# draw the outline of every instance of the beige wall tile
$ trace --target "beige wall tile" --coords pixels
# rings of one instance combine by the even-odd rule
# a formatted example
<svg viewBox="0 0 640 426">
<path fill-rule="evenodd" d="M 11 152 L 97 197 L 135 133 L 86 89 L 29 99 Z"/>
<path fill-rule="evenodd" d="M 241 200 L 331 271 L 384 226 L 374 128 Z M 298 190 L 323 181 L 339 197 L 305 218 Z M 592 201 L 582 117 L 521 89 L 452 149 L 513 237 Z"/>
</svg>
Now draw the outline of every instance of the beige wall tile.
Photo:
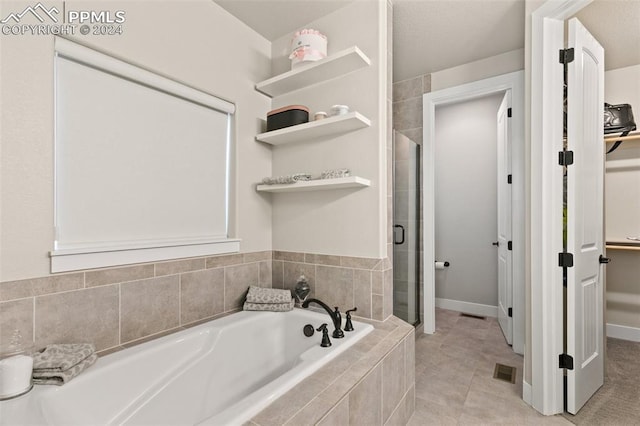
<svg viewBox="0 0 640 426">
<path fill-rule="evenodd" d="M 233 254 L 229 255 L 224 255 L 220 256 L 210 257 L 206 259 L 206 268 L 215 268 L 225 266 L 233 265 L 242 264 L 244 256 L 243 254 Z"/>
<path fill-rule="evenodd" d="M 394 129 L 399 130 L 414 129 L 419 127 L 423 127 L 423 119 L 422 115 L 423 111 L 423 106 L 422 97 L 417 97 L 393 103 L 393 117 Z"/>
<path fill-rule="evenodd" d="M 405 393 L 405 379 L 406 375 L 405 370 L 405 351 L 404 342 L 400 342 L 383 360 L 382 367 L 383 371 L 382 386 L 382 407 L 383 421 L 386 422 L 398 405 Z"/>
<path fill-rule="evenodd" d="M 349 398 L 345 397 L 323 418 L 318 422 L 318 426 L 341 426 L 349 424 Z"/>
<path fill-rule="evenodd" d="M 154 275 L 154 264 L 146 264 L 126 267 L 105 269 L 101 270 L 85 271 L 85 281 L 87 287 L 92 287 L 138 280 L 148 278 L 152 278 Z"/>
<path fill-rule="evenodd" d="M 259 267 L 258 263 L 224 267 L 225 281 L 225 296 L 224 309 L 227 311 L 236 308 L 242 307 L 246 296 L 247 291 L 250 285 L 258 286 L 259 280 Z"/>
<path fill-rule="evenodd" d="M 265 251 L 246 253 L 243 254 L 243 263 L 248 263 L 260 261 L 271 260 L 272 258 L 272 251 L 268 250 L 270 251 Z"/>
<path fill-rule="evenodd" d="M 206 265 L 205 258 L 195 258 L 193 259 L 186 259 L 168 262 L 156 263 L 155 266 L 155 276 L 161 276 L 178 274 L 178 273 L 194 271 L 205 269 Z"/>
<path fill-rule="evenodd" d="M 405 382 L 406 390 L 414 386 L 415 382 L 415 329 L 405 338 L 404 345 L 405 343 Z"/>
<path fill-rule="evenodd" d="M 393 314 L 393 269 L 389 269 L 384 272 L 384 291 L 383 318 L 387 318 L 389 316 Z"/>
<path fill-rule="evenodd" d="M 399 82 L 393 83 L 393 101 L 396 102 L 418 97 L 422 98 L 423 93 L 423 78 L 424 77 L 421 76 L 405 80 Z"/>
<path fill-rule="evenodd" d="M 341 266 L 341 260 L 340 256 L 319 254 L 315 254 L 305 253 L 305 263 L 310 263 L 315 264 L 324 265 Z"/>
<path fill-rule="evenodd" d="M 305 257 L 304 253 L 293 252 L 277 251 L 273 251 L 273 259 L 294 262 L 299 262 L 303 263 Z"/>
<path fill-rule="evenodd" d="M 372 319 L 380 321 L 384 320 L 383 319 L 383 296 L 381 295 L 373 294 L 372 297 Z"/>
<path fill-rule="evenodd" d="M 284 262 L 279 260 L 272 260 L 272 288 L 283 288 L 284 282 Z"/>
<path fill-rule="evenodd" d="M 43 295 L 73 290 L 84 288 L 84 272 L 60 275 L 55 275 L 46 277 L 15 281 L 11 281 L 0 283 L 0 301 L 5 301 Z"/>
<path fill-rule="evenodd" d="M 34 302 L 34 298 L 26 298 L 17 300 L 0 303 L 0 341 L 3 345 L 9 343 L 16 330 L 22 338 L 21 342 L 28 343 L 33 341 L 33 330 Z"/>
<path fill-rule="evenodd" d="M 431 74 L 427 74 L 423 75 L 423 92 L 426 93 L 430 93 L 431 91 L 432 83 Z"/>
<path fill-rule="evenodd" d="M 52 343 L 71 343 L 86 342 L 93 343 L 98 351 L 118 345 L 118 326 L 119 298 L 118 285 L 109 285 L 94 288 L 36 297 L 35 302 L 35 341 L 37 347 L 43 347 Z"/>
<path fill-rule="evenodd" d="M 371 318 L 371 288 L 372 272 L 365 270 L 356 270 L 353 271 L 354 277 L 353 279 L 354 283 L 354 304 L 359 310 L 354 314 L 361 317 Z"/>
<path fill-rule="evenodd" d="M 159 332 L 177 327 L 179 323 L 179 276 L 174 275 L 137 281 L 121 284 L 121 343 L 142 338 Z"/>
<path fill-rule="evenodd" d="M 311 298 L 317 296 L 316 270 L 316 266 L 312 264 L 308 264 L 292 262 L 284 262 L 283 267 L 284 277 L 283 288 L 292 290 L 292 295 L 297 282 L 301 274 L 305 276 L 310 287 L 311 291 L 308 297 Z"/>
<path fill-rule="evenodd" d="M 180 280 L 180 299 L 181 305 L 180 314 L 180 324 L 186 324 L 224 312 L 224 268 L 217 268 L 181 274 Z"/>
<path fill-rule="evenodd" d="M 353 308 L 354 304 L 353 270 L 349 268 L 334 267 L 318 265 L 316 268 L 316 297 L 331 307 L 338 306 L 343 313 L 345 309 Z"/>
<path fill-rule="evenodd" d="M 262 287 L 266 287 L 271 288 L 273 280 L 272 261 L 268 260 L 269 261 L 259 261 L 259 285 Z"/>
<path fill-rule="evenodd" d="M 383 295 L 384 285 L 384 272 L 382 271 L 373 271 L 372 274 L 372 294 L 374 294 Z"/>
<path fill-rule="evenodd" d="M 422 126 L 417 128 L 411 129 L 406 129 L 398 132 L 404 135 L 409 139 L 413 141 L 419 145 L 422 145 L 423 141 L 423 128 Z"/>
<path fill-rule="evenodd" d="M 413 386 L 405 395 L 389 419 L 385 422 L 385 426 L 405 426 L 409 421 L 415 410 L 415 394 Z"/>
<path fill-rule="evenodd" d="M 371 270 L 382 260 L 377 258 L 366 258 L 346 256 L 341 256 L 341 261 L 340 266 L 357 269 L 362 269 Z"/>
<path fill-rule="evenodd" d="M 382 425 L 382 417 L 381 402 L 382 394 L 380 390 L 382 386 L 382 368 L 379 364 L 355 387 L 349 395 L 349 425 L 361 425 L 365 426 Z"/>
</svg>

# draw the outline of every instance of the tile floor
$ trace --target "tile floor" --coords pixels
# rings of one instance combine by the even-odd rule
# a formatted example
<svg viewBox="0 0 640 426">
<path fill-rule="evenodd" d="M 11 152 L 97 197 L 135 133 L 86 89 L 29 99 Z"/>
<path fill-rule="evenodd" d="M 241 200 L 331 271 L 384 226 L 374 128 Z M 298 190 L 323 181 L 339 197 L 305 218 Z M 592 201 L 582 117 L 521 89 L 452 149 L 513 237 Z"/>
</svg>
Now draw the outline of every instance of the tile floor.
<svg viewBox="0 0 640 426">
<path fill-rule="evenodd" d="M 416 341 L 416 408 L 408 425 L 420 425 L 519 424 L 547 424 L 572 425 L 561 416 L 542 416 L 522 401 L 522 375 L 523 357 L 514 353 L 505 341 L 496 319 L 492 318 L 480 319 L 460 316 L 458 312 L 436 309 L 436 333 L 432 335 L 421 334 Z M 496 362 L 517 368 L 516 384 L 494 379 L 493 375 Z"/>
</svg>

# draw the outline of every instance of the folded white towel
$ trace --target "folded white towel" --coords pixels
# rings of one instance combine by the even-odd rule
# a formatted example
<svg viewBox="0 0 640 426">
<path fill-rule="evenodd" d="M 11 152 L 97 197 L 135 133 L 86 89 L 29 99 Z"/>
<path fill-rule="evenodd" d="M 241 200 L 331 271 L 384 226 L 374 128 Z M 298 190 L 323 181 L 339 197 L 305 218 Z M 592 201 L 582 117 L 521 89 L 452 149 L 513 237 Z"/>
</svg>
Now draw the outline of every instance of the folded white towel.
<svg viewBox="0 0 640 426">
<path fill-rule="evenodd" d="M 294 301 L 292 298 L 289 302 L 285 303 L 255 303 L 245 302 L 243 306 L 243 310 L 248 311 L 261 311 L 284 312 L 291 311 L 294 307 Z"/>
</svg>

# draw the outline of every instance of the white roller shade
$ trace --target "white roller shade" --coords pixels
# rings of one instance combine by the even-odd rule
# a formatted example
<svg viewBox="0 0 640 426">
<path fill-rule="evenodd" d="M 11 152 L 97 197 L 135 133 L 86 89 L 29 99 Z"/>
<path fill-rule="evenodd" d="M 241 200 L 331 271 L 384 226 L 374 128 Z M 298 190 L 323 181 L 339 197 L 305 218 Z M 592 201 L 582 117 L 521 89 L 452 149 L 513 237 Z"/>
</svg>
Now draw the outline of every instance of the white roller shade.
<svg viewBox="0 0 640 426">
<path fill-rule="evenodd" d="M 59 38 L 56 43 L 56 251 L 88 251 L 167 246 L 223 240 L 227 238 L 228 161 L 230 129 L 230 114 L 235 110 L 232 104 L 168 79 Z"/>
</svg>

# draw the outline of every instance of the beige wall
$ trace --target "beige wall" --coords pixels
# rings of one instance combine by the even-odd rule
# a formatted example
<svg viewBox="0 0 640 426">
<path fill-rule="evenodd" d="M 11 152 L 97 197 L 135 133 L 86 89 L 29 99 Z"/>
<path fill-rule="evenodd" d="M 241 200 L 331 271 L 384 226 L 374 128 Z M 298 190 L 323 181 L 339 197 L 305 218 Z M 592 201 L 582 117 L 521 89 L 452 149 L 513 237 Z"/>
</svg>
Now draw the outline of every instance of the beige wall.
<svg viewBox="0 0 640 426">
<path fill-rule="evenodd" d="M 524 69 L 524 49 L 519 49 L 501 54 L 433 73 L 431 75 L 431 91 L 435 91 L 500 75 Z"/>
<path fill-rule="evenodd" d="M 369 188 L 266 195 L 273 198 L 273 245 L 275 250 L 300 251 L 328 254 L 382 258 L 387 256 L 387 139 L 387 3 L 366 1 L 352 3 L 322 18 L 307 24 L 304 28 L 315 28 L 328 36 L 328 55 L 356 45 L 371 59 L 371 65 L 342 77 L 274 98 L 273 108 L 294 104 L 307 105 L 312 113 L 316 111 L 328 111 L 333 104 L 344 104 L 368 117 L 372 123 L 370 127 L 323 140 L 286 145 L 273 148 L 273 175 L 280 175 L 298 172 L 318 173 L 325 169 L 348 168 L 353 174 L 372 180 Z M 291 35 L 273 41 L 273 75 L 290 70 L 289 58 Z"/>
<path fill-rule="evenodd" d="M 259 119 L 270 109 L 270 101 L 253 89 L 254 83 L 270 76 L 270 43 L 211 1 L 192 1 L 131 2 L 66 1 L 66 9 L 125 10 L 126 20 L 122 36 L 87 36 L 75 35 L 74 39 L 89 46 L 235 103 L 237 107 L 235 118 L 235 197 L 231 221 L 234 236 L 242 239 L 241 248 L 242 252 L 272 249 L 271 201 L 256 194 L 252 184 L 271 173 L 271 152 L 269 148 L 254 141 L 254 136 L 261 131 Z M 0 123 L 1 161 L 0 282 L 49 275 L 49 251 L 53 249 L 53 171 L 54 159 L 53 62 L 53 36 L 10 36 L 2 35 L 0 89 L 2 93 Z M 0 16 L 24 9 L 30 2 L 6 2 L 1 3 Z M 47 4 L 62 9 L 62 1 Z"/>
<path fill-rule="evenodd" d="M 624 142 L 615 152 L 607 155 L 607 170 L 605 176 L 605 207 L 606 219 L 605 234 L 608 241 L 614 239 L 618 242 L 627 236 L 640 234 L 639 222 L 640 210 L 640 142 Z M 607 256 L 613 260 L 606 267 L 607 304 L 606 321 L 609 324 L 637 328 L 635 335 L 640 335 L 640 268 L 640 251 L 607 250 Z M 634 108 L 636 123 L 640 123 L 640 65 L 632 66 L 605 72 L 605 101 L 613 104 L 628 103 Z M 624 167 L 615 167 L 616 164 Z"/>
</svg>

